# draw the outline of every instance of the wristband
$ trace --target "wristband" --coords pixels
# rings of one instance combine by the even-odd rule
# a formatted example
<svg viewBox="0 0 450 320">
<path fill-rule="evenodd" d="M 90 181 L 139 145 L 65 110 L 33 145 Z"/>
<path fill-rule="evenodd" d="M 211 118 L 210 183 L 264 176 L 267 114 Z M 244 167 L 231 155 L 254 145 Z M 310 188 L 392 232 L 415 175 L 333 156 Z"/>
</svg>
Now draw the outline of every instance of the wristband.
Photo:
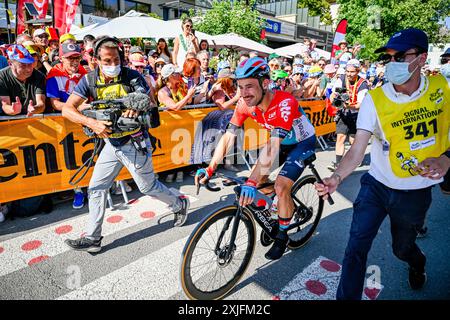
<svg viewBox="0 0 450 320">
<path fill-rule="evenodd" d="M 256 187 L 257 183 L 256 181 L 251 179 L 247 179 L 246 183 L 244 184 L 246 185 Z"/>
<path fill-rule="evenodd" d="M 335 172 L 334 173 L 333 175 L 337 177 L 338 181 L 338 185 L 342 183 L 342 179 L 341 175 Z"/>
<path fill-rule="evenodd" d="M 205 170 L 207 173 L 209 177 L 213 177 L 212 176 L 214 173 L 214 169 L 209 167 L 205 168 Z"/>
</svg>

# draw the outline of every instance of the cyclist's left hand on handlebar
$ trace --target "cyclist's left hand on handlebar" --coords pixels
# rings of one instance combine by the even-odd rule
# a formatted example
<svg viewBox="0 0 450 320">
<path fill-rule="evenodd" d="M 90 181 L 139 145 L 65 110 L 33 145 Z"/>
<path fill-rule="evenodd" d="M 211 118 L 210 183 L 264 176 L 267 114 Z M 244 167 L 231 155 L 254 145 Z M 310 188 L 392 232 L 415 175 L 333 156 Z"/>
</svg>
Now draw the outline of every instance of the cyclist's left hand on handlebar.
<svg viewBox="0 0 450 320">
<path fill-rule="evenodd" d="M 257 188 L 256 187 L 257 182 L 249 179 L 248 179 L 246 183 L 245 184 L 241 186 L 241 192 L 240 196 L 239 201 L 240 206 L 246 206 L 252 203 L 256 195 Z"/>
<path fill-rule="evenodd" d="M 204 168 L 198 169 L 195 175 L 194 180 L 196 186 L 200 184 L 206 184 L 214 173 L 214 170 L 209 168 Z"/>
</svg>

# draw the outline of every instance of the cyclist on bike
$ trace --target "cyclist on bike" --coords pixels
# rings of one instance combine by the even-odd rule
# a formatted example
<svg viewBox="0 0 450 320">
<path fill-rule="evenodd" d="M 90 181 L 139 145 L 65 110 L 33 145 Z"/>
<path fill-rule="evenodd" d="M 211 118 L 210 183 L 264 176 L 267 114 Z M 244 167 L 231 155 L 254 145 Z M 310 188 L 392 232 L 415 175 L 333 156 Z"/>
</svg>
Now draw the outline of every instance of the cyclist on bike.
<svg viewBox="0 0 450 320">
<path fill-rule="evenodd" d="M 252 203 L 256 195 L 257 185 L 266 179 L 270 172 L 272 166 L 277 159 L 279 165 L 284 164 L 275 181 L 275 192 L 278 197 L 278 214 L 279 229 L 272 247 L 265 255 L 266 259 L 274 260 L 279 259 L 286 249 L 288 241 L 287 229 L 293 216 L 294 204 L 291 195 L 291 188 L 294 183 L 301 175 L 304 169 L 303 160 L 314 154 L 316 138 L 314 128 L 294 97 L 290 94 L 282 91 L 268 91 L 270 80 L 269 74 L 270 70 L 266 62 L 257 56 L 241 62 L 235 72 L 241 97 L 238 101 L 232 118 L 225 133 L 219 142 L 211 162 L 207 168 L 198 170 L 195 177 L 195 184 L 204 184 L 210 179 L 217 167 L 233 144 L 238 131 L 243 125 L 245 120 L 250 117 L 271 132 L 270 139 L 262 149 L 260 156 L 247 181 L 242 187 L 239 201 L 242 207 Z"/>
</svg>

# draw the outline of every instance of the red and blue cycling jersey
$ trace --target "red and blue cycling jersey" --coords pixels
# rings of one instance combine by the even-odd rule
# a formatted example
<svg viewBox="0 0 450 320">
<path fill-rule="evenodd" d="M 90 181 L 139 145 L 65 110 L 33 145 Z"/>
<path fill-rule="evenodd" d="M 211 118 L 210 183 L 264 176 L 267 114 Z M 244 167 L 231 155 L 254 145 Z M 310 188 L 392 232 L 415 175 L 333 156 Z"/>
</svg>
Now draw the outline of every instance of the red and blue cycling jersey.
<svg viewBox="0 0 450 320">
<path fill-rule="evenodd" d="M 239 100 L 230 123 L 237 127 L 242 127 L 246 119 L 250 117 L 263 127 L 270 131 L 272 137 L 277 137 L 282 139 L 281 145 L 293 145 L 305 140 L 315 135 L 315 131 L 314 127 L 310 122 L 306 115 L 299 105 L 297 100 L 289 93 L 282 91 L 274 91 L 274 96 L 267 110 L 264 113 L 259 107 L 248 107 L 242 98 Z"/>
</svg>

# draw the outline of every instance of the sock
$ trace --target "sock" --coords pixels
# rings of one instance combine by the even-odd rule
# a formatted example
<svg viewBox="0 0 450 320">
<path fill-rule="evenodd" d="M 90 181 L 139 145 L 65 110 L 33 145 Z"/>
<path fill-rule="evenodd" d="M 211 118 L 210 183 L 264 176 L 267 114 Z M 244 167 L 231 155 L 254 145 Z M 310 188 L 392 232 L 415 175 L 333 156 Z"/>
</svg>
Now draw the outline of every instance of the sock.
<svg viewBox="0 0 450 320">
<path fill-rule="evenodd" d="M 336 155 L 336 165 L 339 164 L 343 157 L 343 155 Z"/>
<path fill-rule="evenodd" d="M 278 220 L 279 224 L 279 230 L 282 231 L 286 231 L 286 230 L 289 226 L 291 219 L 292 218 L 283 218 L 279 216 Z"/>
</svg>

